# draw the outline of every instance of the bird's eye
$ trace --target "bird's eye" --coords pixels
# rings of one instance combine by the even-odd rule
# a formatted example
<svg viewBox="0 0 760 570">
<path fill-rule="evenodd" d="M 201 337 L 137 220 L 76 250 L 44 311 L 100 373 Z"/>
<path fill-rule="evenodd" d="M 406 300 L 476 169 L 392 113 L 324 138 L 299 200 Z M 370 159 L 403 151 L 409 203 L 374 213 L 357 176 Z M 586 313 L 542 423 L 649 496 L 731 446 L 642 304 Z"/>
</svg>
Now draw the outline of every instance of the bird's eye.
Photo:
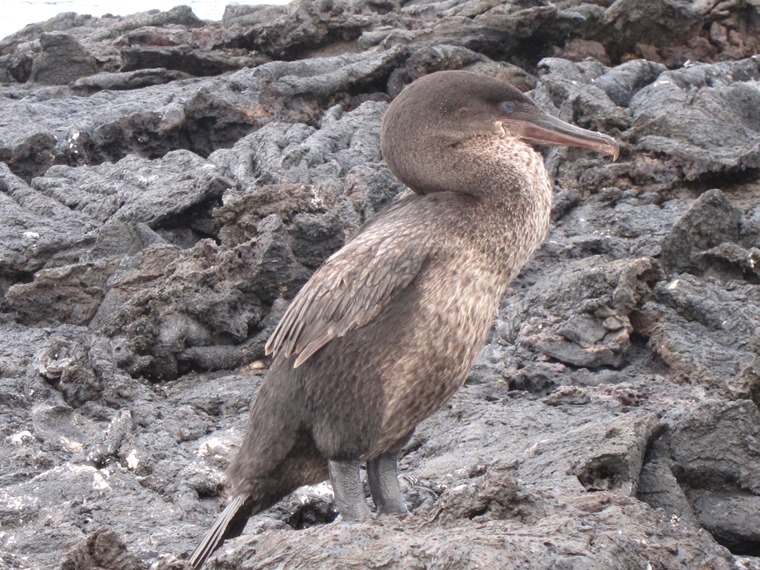
<svg viewBox="0 0 760 570">
<path fill-rule="evenodd" d="M 504 110 L 508 113 L 512 113 L 514 109 L 514 107 L 513 103 L 509 102 L 504 104 Z"/>
</svg>

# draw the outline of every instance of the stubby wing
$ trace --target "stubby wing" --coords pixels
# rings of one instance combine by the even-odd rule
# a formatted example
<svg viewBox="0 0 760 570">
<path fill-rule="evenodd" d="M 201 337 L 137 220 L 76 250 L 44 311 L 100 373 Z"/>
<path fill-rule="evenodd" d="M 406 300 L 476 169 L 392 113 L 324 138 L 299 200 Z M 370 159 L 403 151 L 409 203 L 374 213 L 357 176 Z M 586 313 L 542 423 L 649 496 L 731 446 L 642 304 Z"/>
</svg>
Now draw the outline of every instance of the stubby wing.
<svg viewBox="0 0 760 570">
<path fill-rule="evenodd" d="M 379 235 L 374 231 L 362 234 L 331 257 L 321 266 L 294 299 L 266 345 L 266 352 L 296 356 L 294 366 L 298 367 L 330 341 L 366 324 L 376 317 L 389 302 L 414 280 L 426 262 L 427 254 L 401 235 L 390 232 Z"/>
</svg>

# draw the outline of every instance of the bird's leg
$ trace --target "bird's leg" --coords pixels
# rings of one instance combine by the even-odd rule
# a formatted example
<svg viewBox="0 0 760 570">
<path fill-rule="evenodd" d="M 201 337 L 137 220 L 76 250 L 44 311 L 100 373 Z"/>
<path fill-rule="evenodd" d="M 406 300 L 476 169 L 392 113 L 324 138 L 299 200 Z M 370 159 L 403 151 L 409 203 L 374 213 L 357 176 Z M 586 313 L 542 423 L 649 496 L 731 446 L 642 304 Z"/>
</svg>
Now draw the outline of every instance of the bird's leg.
<svg viewBox="0 0 760 570">
<path fill-rule="evenodd" d="M 407 514 L 408 510 L 401 494 L 398 479 L 398 451 L 392 451 L 367 462 L 367 472 L 372 498 L 380 514 Z"/>
<path fill-rule="evenodd" d="M 335 497 L 336 508 L 342 516 L 344 520 L 355 521 L 366 519 L 372 515 L 365 498 L 363 487 L 360 477 L 360 464 L 358 460 L 329 460 L 329 474 Z"/>
</svg>

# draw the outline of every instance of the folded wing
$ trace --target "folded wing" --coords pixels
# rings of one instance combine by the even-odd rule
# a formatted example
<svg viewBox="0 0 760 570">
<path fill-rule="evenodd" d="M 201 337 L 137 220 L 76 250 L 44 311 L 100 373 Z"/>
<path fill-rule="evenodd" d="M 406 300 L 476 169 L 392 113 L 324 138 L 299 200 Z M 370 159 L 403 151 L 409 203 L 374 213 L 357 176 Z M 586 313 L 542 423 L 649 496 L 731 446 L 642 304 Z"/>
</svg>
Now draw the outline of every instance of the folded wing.
<svg viewBox="0 0 760 570">
<path fill-rule="evenodd" d="M 319 268 L 295 298 L 266 345 L 266 352 L 297 357 L 293 366 L 298 367 L 333 339 L 365 325 L 374 319 L 383 309 L 393 299 L 417 277 L 428 258 L 427 252 L 419 250 L 412 239 L 387 227 L 381 236 L 371 231 L 362 234 L 331 257 Z"/>
</svg>

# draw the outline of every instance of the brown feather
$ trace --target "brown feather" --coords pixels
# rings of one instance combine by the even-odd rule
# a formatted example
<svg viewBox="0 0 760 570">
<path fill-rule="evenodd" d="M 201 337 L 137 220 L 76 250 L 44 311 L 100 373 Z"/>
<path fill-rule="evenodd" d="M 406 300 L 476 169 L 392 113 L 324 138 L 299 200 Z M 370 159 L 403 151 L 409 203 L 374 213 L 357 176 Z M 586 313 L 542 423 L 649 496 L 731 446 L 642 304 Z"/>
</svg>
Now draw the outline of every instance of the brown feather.
<svg viewBox="0 0 760 570">
<path fill-rule="evenodd" d="M 389 231 L 383 226 L 370 226 L 354 240 L 326 261 L 296 296 L 266 345 L 267 354 L 295 356 L 294 368 L 299 367 L 329 342 L 371 322 L 401 291 L 413 281 L 423 267 L 430 251 L 420 245 L 408 231 Z"/>
</svg>

